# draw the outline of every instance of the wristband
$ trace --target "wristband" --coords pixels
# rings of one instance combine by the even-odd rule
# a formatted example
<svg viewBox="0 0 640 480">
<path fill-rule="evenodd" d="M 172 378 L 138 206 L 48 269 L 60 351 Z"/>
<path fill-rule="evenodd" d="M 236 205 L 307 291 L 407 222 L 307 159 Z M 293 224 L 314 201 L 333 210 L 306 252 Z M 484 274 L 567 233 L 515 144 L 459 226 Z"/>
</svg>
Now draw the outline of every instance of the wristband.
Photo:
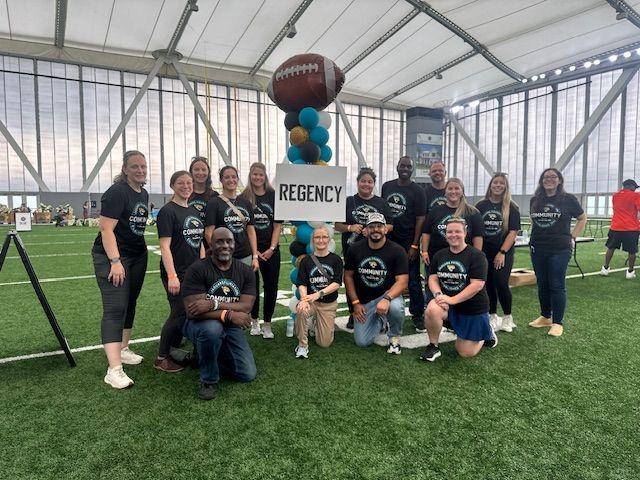
<svg viewBox="0 0 640 480">
<path fill-rule="evenodd" d="M 383 297 L 383 299 L 384 299 L 390 302 L 392 301 L 392 298 L 387 294 L 386 293 Z"/>
<path fill-rule="evenodd" d="M 252 258 L 254 259 L 258 259 L 259 258 L 258 255 L 253 255 Z"/>
<path fill-rule="evenodd" d="M 276 248 L 277 250 L 278 245 L 273 245 L 270 247 L 271 251 L 275 252 Z"/>
<path fill-rule="evenodd" d="M 417 246 L 419 245 L 413 244 L 410 246 L 413 250 L 414 249 L 418 250 L 419 247 Z"/>
<path fill-rule="evenodd" d="M 351 230 L 351 225 L 347 225 L 347 232 L 349 232 L 350 234 Z"/>
<path fill-rule="evenodd" d="M 442 295 L 442 292 L 436 292 L 433 294 L 434 298 L 436 298 L 441 295 Z"/>
<path fill-rule="evenodd" d="M 110 260 L 110 264 L 113 264 L 111 265 L 118 263 L 122 262 L 121 261 L 120 257 L 115 257 L 111 259 Z"/>
<path fill-rule="evenodd" d="M 361 303 L 360 301 L 356 299 L 357 300 L 353 300 L 352 303 L 351 301 L 352 305 L 356 305 Z"/>
<path fill-rule="evenodd" d="M 232 319 L 232 311 L 230 310 L 227 311 L 226 320 L 228 320 L 230 323 Z"/>
<path fill-rule="evenodd" d="M 214 298 L 210 298 L 209 300 L 211 305 L 210 311 L 214 311 L 218 309 L 219 305 L 219 304 L 218 300 Z"/>
<path fill-rule="evenodd" d="M 220 319 L 223 324 L 225 322 L 225 318 L 228 312 L 228 310 L 222 310 L 221 316 Z"/>
</svg>

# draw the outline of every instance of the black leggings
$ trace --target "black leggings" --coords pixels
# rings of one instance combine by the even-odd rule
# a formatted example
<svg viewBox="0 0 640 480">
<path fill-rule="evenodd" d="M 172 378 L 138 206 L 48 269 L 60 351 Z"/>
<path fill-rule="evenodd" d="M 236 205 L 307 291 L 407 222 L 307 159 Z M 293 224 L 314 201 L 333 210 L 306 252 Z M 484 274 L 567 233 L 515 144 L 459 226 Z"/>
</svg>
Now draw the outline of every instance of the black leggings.
<svg viewBox="0 0 640 480">
<path fill-rule="evenodd" d="M 499 299 L 504 315 L 510 315 L 512 311 L 512 294 L 509 287 L 509 278 L 514 262 L 514 249 L 512 248 L 505 256 L 505 261 L 504 266 L 500 269 L 496 270 L 494 266 L 494 259 L 498 251 L 492 250 L 484 250 L 486 256 L 489 264 L 486 284 L 486 288 L 489 299 L 489 313 L 493 314 L 497 312 L 497 303 Z"/>
<path fill-rule="evenodd" d="M 92 253 L 96 279 L 101 292 L 103 308 L 103 315 L 101 323 L 101 336 L 103 344 L 121 342 L 123 329 L 131 329 L 134 321 L 137 300 L 143 284 L 147 267 L 147 250 L 139 256 L 133 257 L 122 257 L 121 261 L 125 271 L 125 278 L 123 286 L 115 287 L 108 279 L 111 267 L 108 257 L 104 254 Z"/>
<path fill-rule="evenodd" d="M 276 248 L 271 257 L 268 261 L 259 260 L 259 271 L 262 275 L 264 286 L 264 322 L 270 323 L 275 309 L 278 287 L 281 257 L 279 248 Z M 260 295 L 260 288 L 259 279 L 260 275 L 256 270 L 256 296 L 251 313 L 252 318 L 257 319 L 259 315 Z"/>
<path fill-rule="evenodd" d="M 170 312 L 161 331 L 158 356 L 165 357 L 169 355 L 171 347 L 179 347 L 183 337 L 182 330 L 186 317 L 186 312 L 184 306 L 182 294 L 174 295 L 170 294 L 168 290 L 168 278 L 165 269 L 161 266 L 161 280 L 165 289 L 170 308 Z M 183 281 L 184 273 L 179 273 L 178 278 L 181 285 Z"/>
</svg>

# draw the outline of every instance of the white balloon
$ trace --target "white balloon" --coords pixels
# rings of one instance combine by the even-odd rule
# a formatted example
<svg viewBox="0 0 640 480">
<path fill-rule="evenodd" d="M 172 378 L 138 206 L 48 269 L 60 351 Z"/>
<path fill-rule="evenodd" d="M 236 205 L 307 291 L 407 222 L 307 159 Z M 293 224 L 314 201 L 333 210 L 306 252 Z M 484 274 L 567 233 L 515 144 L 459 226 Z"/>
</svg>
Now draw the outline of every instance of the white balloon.
<svg viewBox="0 0 640 480">
<path fill-rule="evenodd" d="M 326 227 L 329 231 L 329 235 L 332 239 L 333 238 L 335 231 L 333 224 L 327 224 Z"/>
<path fill-rule="evenodd" d="M 307 223 L 314 228 L 318 228 L 326 225 L 327 224 L 323 221 L 311 221 Z"/>
<path fill-rule="evenodd" d="M 289 308 L 291 313 L 295 313 L 296 311 L 297 305 L 299 302 L 299 300 L 294 296 L 290 299 L 289 304 Z"/>
<path fill-rule="evenodd" d="M 336 248 L 336 243 L 334 239 L 332 239 L 329 244 L 329 251 L 333 253 L 335 252 Z"/>
<path fill-rule="evenodd" d="M 319 120 L 318 125 L 323 127 L 327 129 L 331 126 L 332 122 L 332 120 L 331 116 L 328 112 L 322 111 L 320 112 L 319 113 Z"/>
<path fill-rule="evenodd" d="M 297 291 L 297 286 L 294 284 L 292 284 L 291 289 L 293 294 L 295 295 L 296 289 Z"/>
</svg>

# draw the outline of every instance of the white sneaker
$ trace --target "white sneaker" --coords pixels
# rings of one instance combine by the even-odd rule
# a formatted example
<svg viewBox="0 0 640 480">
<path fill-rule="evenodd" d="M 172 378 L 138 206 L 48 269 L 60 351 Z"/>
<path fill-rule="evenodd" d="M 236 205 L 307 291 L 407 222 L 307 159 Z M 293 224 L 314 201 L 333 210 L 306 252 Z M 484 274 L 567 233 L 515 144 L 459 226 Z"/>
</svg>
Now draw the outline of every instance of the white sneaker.
<svg viewBox="0 0 640 480">
<path fill-rule="evenodd" d="M 631 272 L 627 270 L 625 275 L 626 277 L 626 279 L 634 279 L 636 278 L 636 274 L 635 270 L 631 271 Z"/>
<path fill-rule="evenodd" d="M 142 356 L 135 353 L 128 347 L 121 349 L 121 361 L 123 364 L 134 365 L 140 364 L 143 360 Z"/>
<path fill-rule="evenodd" d="M 308 347 L 304 347 L 299 345 L 295 349 L 295 357 L 297 358 L 301 358 L 308 359 L 309 352 L 309 348 Z"/>
<path fill-rule="evenodd" d="M 606 268 L 603 266 L 602 266 L 600 271 L 600 275 L 603 276 L 608 276 L 610 268 Z"/>
<path fill-rule="evenodd" d="M 254 336 L 258 336 L 262 334 L 258 319 L 252 319 L 251 324 L 250 335 Z"/>
<path fill-rule="evenodd" d="M 494 332 L 499 330 L 501 329 L 502 321 L 503 321 L 501 317 L 500 317 L 496 314 L 490 314 L 490 320 L 489 318 L 491 328 Z"/>
<path fill-rule="evenodd" d="M 107 368 L 107 373 L 104 378 L 104 382 L 110 385 L 114 388 L 119 389 L 124 389 L 130 387 L 134 384 L 133 380 L 127 376 L 123 369 L 121 365 L 113 368 Z"/>
<path fill-rule="evenodd" d="M 399 355 L 401 354 L 401 350 L 400 341 L 399 337 L 392 337 L 389 342 L 389 347 L 388 345 L 387 353 L 392 354 Z"/>
<path fill-rule="evenodd" d="M 263 339 L 274 339 L 274 335 L 271 328 L 271 324 L 269 323 L 264 323 L 263 326 L 262 333 Z"/>
<path fill-rule="evenodd" d="M 513 329 L 517 327 L 513 320 L 513 319 L 512 315 L 506 315 L 502 317 L 501 331 L 509 332 L 509 333 L 513 331 Z"/>
</svg>

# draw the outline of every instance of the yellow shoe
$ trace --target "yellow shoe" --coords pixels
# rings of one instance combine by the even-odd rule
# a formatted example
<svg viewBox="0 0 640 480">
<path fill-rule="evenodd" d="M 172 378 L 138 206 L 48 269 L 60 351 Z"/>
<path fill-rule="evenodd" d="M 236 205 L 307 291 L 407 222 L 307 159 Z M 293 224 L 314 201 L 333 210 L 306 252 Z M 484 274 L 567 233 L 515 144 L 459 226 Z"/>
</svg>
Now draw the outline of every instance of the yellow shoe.
<svg viewBox="0 0 640 480">
<path fill-rule="evenodd" d="M 553 324 L 547 334 L 556 337 L 562 336 L 563 332 L 563 325 L 559 324 Z"/>
<path fill-rule="evenodd" d="M 531 327 L 537 328 L 548 327 L 552 326 L 552 322 L 551 318 L 547 318 L 543 316 L 541 316 L 528 324 Z"/>
</svg>

